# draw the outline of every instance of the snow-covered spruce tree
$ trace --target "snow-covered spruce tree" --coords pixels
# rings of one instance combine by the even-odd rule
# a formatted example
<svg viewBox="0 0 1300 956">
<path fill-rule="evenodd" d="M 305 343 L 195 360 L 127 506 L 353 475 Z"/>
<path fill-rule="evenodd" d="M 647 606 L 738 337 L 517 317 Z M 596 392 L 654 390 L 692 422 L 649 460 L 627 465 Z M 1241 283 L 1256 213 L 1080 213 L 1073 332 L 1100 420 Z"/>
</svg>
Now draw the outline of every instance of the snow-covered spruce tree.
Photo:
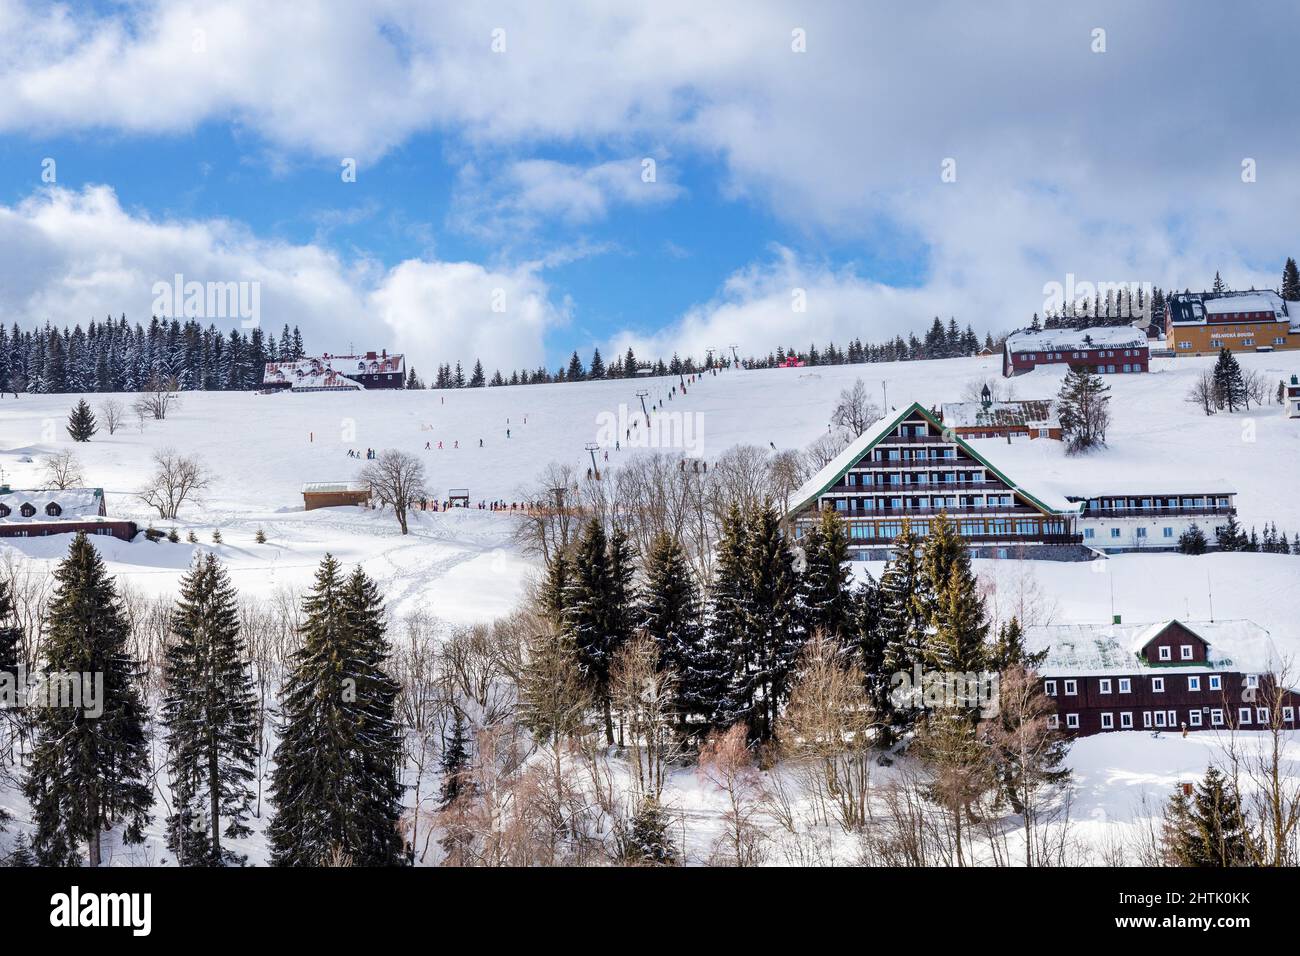
<svg viewBox="0 0 1300 956">
<path fill-rule="evenodd" d="M 563 550 L 556 550 L 547 564 L 545 577 L 541 583 L 538 592 L 538 602 L 545 615 L 556 628 L 563 626 L 566 619 L 566 596 L 572 572 L 572 563 Z"/>
<path fill-rule="evenodd" d="M 731 714 L 748 723 L 751 739 L 765 743 L 773 738 L 777 716 L 788 695 L 790 678 L 805 637 L 798 620 L 796 575 L 793 556 L 786 542 L 779 516 L 773 508 L 765 507 L 755 511 L 750 520 L 744 558 L 744 583 L 749 589 L 743 624 L 744 665 L 735 673 L 729 697 Z"/>
<path fill-rule="evenodd" d="M 239 625 L 237 597 L 228 575 L 213 555 L 199 556 L 180 584 L 180 595 L 170 624 L 175 640 L 165 654 L 162 720 L 167 732 L 167 764 L 173 791 L 172 811 L 167 820 L 168 844 L 180 864 L 194 866 L 240 864 L 243 858 L 222 846 L 222 836 L 239 839 L 250 832 L 246 822 L 251 809 L 255 757 L 255 699 Z"/>
<path fill-rule="evenodd" d="M 809 634 L 820 632 L 847 647 L 854 638 L 855 616 L 854 595 L 850 582 L 848 547 L 849 543 L 843 522 L 835 511 L 828 509 L 821 511 L 819 521 L 803 539 L 804 569 L 799 578 L 799 596 L 804 626 Z"/>
<path fill-rule="evenodd" d="M 678 853 L 671 836 L 671 821 L 661 805 L 652 795 L 645 795 L 627 824 L 625 832 L 619 841 L 621 859 L 627 864 L 637 866 L 676 866 Z"/>
<path fill-rule="evenodd" d="M 439 808 L 445 810 L 470 789 L 472 785 L 468 778 L 469 754 L 465 722 L 458 707 L 454 715 L 451 736 L 445 740 L 442 754 L 440 759 L 441 781 Z"/>
<path fill-rule="evenodd" d="M 661 666 L 676 675 L 675 692 L 676 725 L 679 736 L 686 738 L 700 737 L 711 729 L 719 700 L 725 695 L 728 677 L 727 661 L 719 652 L 703 622 L 701 600 L 688 561 L 679 543 L 667 534 L 661 534 L 653 543 L 645 561 L 644 580 L 639 608 L 639 626 L 658 645 Z"/>
<path fill-rule="evenodd" d="M 89 865 L 101 865 L 101 832 L 119 823 L 125 823 L 124 840 L 140 843 L 153 797 L 148 781 L 150 769 L 148 748 L 143 726 L 145 713 L 138 684 L 140 667 L 127 650 L 129 626 L 114 585 L 95 549 L 84 533 L 77 533 L 66 557 L 55 570 L 56 590 L 46 618 L 46 662 L 49 671 L 102 680 L 102 694 L 94 713 L 70 707 L 43 707 L 36 714 L 36 741 L 24 789 L 36 828 L 32 838 L 34 854 L 42 865 L 71 865 L 79 860 L 78 844 L 85 843 Z"/>
<path fill-rule="evenodd" d="M 1084 365 L 1071 365 L 1058 394 L 1059 419 L 1068 454 L 1077 454 L 1105 444 L 1109 420 L 1109 389 L 1100 376 L 1091 372 Z"/>
<path fill-rule="evenodd" d="M 734 503 L 721 520 L 713 578 L 709 586 L 705 611 L 705 624 L 710 645 L 719 659 L 716 676 L 717 697 L 712 703 L 711 723 L 716 728 L 723 728 L 733 723 L 731 689 L 738 675 L 750 666 L 749 654 L 752 649 L 746 635 L 746 615 L 750 593 L 746 580 L 745 550 L 748 534 L 744 516 Z M 703 710 L 709 702 L 700 699 L 699 704 Z"/>
<path fill-rule="evenodd" d="M 383 669 L 389 653 L 378 590 L 360 569 L 343 580 L 338 562 L 328 553 L 319 567 L 312 591 L 304 598 L 303 646 L 294 655 L 291 672 L 283 688 L 281 738 L 272 779 L 272 798 L 277 812 L 268 830 L 272 862 L 277 865 L 322 866 L 335 859 L 346 859 L 359 866 L 396 865 L 402 863 L 402 843 L 399 831 L 401 744 L 393 709 L 398 687 Z"/>
<path fill-rule="evenodd" d="M 73 409 L 68 420 L 67 431 L 75 442 L 88 442 L 97 430 L 97 422 L 89 404 L 82 398 Z"/>
<path fill-rule="evenodd" d="M 1248 542 L 1248 538 L 1237 521 L 1235 515 L 1230 513 L 1225 524 L 1216 529 L 1216 542 L 1220 551 L 1239 551 L 1244 550 Z"/>
</svg>

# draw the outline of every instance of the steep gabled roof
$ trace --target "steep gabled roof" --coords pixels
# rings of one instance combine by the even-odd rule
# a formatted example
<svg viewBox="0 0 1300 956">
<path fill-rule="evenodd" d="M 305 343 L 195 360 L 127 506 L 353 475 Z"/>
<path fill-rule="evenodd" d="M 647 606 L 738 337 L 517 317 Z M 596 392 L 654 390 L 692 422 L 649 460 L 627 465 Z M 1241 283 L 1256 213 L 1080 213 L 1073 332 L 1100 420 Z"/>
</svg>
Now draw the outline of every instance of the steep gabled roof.
<svg viewBox="0 0 1300 956">
<path fill-rule="evenodd" d="M 787 501 L 786 514 L 792 514 L 808 506 L 839 481 L 844 474 L 897 426 L 916 413 L 941 432 L 945 431 L 943 424 L 917 401 L 908 406 L 882 417 L 793 493 Z M 1048 504 L 1019 486 L 951 430 L 947 430 L 946 435 L 955 444 L 1006 484 L 1010 490 L 1019 494 L 1046 514 L 1077 514 L 1081 507 L 1063 500 L 1056 505 Z"/>
<path fill-rule="evenodd" d="M 1150 643 L 1163 634 L 1172 626 L 1177 625 L 1208 647 L 1209 641 L 1198 633 L 1190 626 L 1174 619 L 1153 623 L 1132 637 L 1130 648 L 1135 655 L 1145 656 L 1144 652 Z"/>
</svg>

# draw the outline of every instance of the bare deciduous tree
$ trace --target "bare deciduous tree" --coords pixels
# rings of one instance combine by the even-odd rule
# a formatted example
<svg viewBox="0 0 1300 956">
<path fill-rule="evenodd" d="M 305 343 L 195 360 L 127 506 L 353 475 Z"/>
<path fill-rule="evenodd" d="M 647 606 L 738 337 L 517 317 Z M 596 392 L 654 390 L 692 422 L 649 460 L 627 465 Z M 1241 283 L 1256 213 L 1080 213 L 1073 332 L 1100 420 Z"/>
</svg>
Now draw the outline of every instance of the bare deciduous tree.
<svg viewBox="0 0 1300 956">
<path fill-rule="evenodd" d="M 211 485 L 211 475 L 197 456 L 185 456 L 170 448 L 164 448 L 154 453 L 155 472 L 138 494 L 144 503 L 158 510 L 160 518 L 167 520 L 176 520 L 179 510 L 187 500 L 197 497 Z"/>
<path fill-rule="evenodd" d="M 179 385 L 175 377 L 154 375 L 132 404 L 132 408 L 140 419 L 151 418 L 155 420 L 164 420 L 170 410 L 179 403 L 178 389 Z"/>
<path fill-rule="evenodd" d="M 44 479 L 47 487 L 62 490 L 78 486 L 84 483 L 84 478 L 80 463 L 71 450 L 65 450 L 47 456 L 42 462 Z"/>
<path fill-rule="evenodd" d="M 395 449 L 389 449 L 382 452 L 361 471 L 361 479 L 369 484 L 372 497 L 382 505 L 392 508 L 403 535 L 409 533 L 407 514 L 413 502 L 429 495 L 423 461 L 415 455 Z"/>
<path fill-rule="evenodd" d="M 1214 414 L 1217 406 L 1217 391 L 1213 373 L 1209 370 L 1204 370 L 1194 381 L 1186 396 L 1186 401 L 1193 404 L 1199 405 L 1207 416 Z"/>
<path fill-rule="evenodd" d="M 125 410 L 122 402 L 116 399 L 107 399 L 99 405 L 100 417 L 110 435 L 115 434 L 116 430 L 121 427 L 124 421 Z"/>
<path fill-rule="evenodd" d="M 723 816 L 723 831 L 714 847 L 713 855 L 716 860 L 733 866 L 752 866 L 762 863 L 764 834 L 756 819 L 762 811 L 764 789 L 746 738 L 745 726 L 737 723 L 726 731 L 712 733 L 701 747 L 698 766 L 700 775 L 723 793 L 726 804 Z"/>
<path fill-rule="evenodd" d="M 879 419 L 883 413 L 868 397 L 865 383 L 859 378 L 852 387 L 842 390 L 831 418 L 831 424 L 841 429 L 850 440 L 863 434 L 869 426 Z"/>
</svg>

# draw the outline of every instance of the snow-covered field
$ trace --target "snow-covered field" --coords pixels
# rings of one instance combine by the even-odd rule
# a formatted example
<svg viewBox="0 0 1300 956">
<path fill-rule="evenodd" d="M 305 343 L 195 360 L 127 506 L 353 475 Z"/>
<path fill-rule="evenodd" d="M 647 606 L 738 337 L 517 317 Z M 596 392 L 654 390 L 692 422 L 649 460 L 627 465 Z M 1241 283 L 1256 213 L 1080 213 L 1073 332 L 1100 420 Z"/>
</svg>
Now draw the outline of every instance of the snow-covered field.
<svg viewBox="0 0 1300 956">
<path fill-rule="evenodd" d="M 1000 358 L 756 371 L 734 370 L 706 376 L 669 401 L 672 378 L 448 391 L 289 394 L 185 393 L 165 421 L 101 432 L 89 444 L 72 444 L 63 426 L 77 395 L 0 398 L 0 464 L 5 482 L 16 488 L 39 487 L 42 456 L 68 448 L 77 453 L 88 483 L 105 488 L 109 513 L 166 529 L 133 495 L 151 469 L 151 454 L 164 446 L 201 457 L 215 476 L 205 499 L 184 509 L 178 531 L 196 530 L 201 544 L 96 539 L 113 573 L 143 592 L 169 593 L 197 547 L 216 550 L 242 593 L 258 595 L 305 587 L 326 550 L 348 564 L 359 563 L 380 582 L 395 613 L 418 609 L 448 625 L 490 620 L 515 608 L 538 565 L 513 542 L 514 518 L 478 509 L 416 514 L 410 536 L 401 536 L 391 515 L 355 508 L 302 511 L 301 484 L 354 478 L 364 463 L 346 452 L 400 448 L 425 457 L 435 494 L 466 486 L 473 500 L 520 500 L 548 462 L 566 462 L 583 474 L 590 463 L 584 444 L 610 437 L 606 419 L 636 416 L 640 389 L 669 412 L 689 414 L 702 458 L 712 461 L 733 444 L 800 449 L 824 432 L 840 391 L 861 377 L 879 404 L 884 391 L 895 408 L 914 400 L 930 406 L 967 399 L 971 383 L 999 377 Z M 1214 478 L 1235 484 L 1240 518 L 1247 528 L 1271 520 L 1290 535 L 1300 531 L 1300 497 L 1294 490 L 1300 459 L 1300 421 L 1286 420 L 1279 405 L 1208 418 L 1184 399 L 1193 380 L 1213 359 L 1153 360 L 1151 374 L 1108 376 L 1113 398 L 1109 448 L 1084 458 L 1066 458 L 1061 443 L 980 441 L 979 449 L 1026 489 L 1043 480 L 1062 490 L 1075 481 L 1142 482 Z M 1300 658 L 1300 557 L 1258 554 L 1207 555 L 1133 554 L 1087 563 L 979 561 L 976 569 L 994 586 L 996 606 L 1005 609 L 1030 600 L 1041 623 L 1107 621 L 1114 612 L 1133 622 L 1170 618 L 1249 618 L 1269 629 L 1282 652 Z M 1079 741 L 1070 757 L 1078 785 L 1075 819 L 1129 819 L 1145 796 L 1157 806 L 1174 782 L 1199 775 L 1216 752 L 1212 736 L 1153 738 L 1145 734 L 1115 734 Z M 69 538 L 0 539 L 0 550 L 51 564 L 65 553 Z M 1274 382 L 1300 372 L 1300 352 L 1240 356 L 1242 364 Z M 1011 383 L 1016 398 L 1052 397 L 1064 372 L 1042 368 Z M 713 799 L 689 773 L 675 777 L 676 802 L 683 810 L 705 812 Z M 609 447 L 609 469 L 645 450 Z M 224 544 L 211 544 L 213 528 L 221 528 Z M 879 575 L 879 565 L 858 568 Z"/>
</svg>

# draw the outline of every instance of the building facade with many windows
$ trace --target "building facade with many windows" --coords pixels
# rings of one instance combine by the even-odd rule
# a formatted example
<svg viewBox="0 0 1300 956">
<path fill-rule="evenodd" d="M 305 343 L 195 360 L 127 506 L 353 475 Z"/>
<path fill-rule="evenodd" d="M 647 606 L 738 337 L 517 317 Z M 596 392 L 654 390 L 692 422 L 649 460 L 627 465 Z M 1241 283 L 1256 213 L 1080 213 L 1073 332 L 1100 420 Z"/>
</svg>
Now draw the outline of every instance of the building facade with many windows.
<svg viewBox="0 0 1300 956">
<path fill-rule="evenodd" d="M 1196 524 L 1212 542 L 1216 532 L 1235 511 L 1235 489 L 1223 480 L 1208 479 L 1197 481 L 1159 481 L 1146 486 L 1116 482 L 1089 488 L 1084 485 L 1073 484 L 1067 499 L 1082 506 L 1078 524 L 1085 545 L 1107 552 L 1177 549 L 1179 536 Z"/>
<path fill-rule="evenodd" d="M 1146 373 L 1149 368 L 1149 347 L 1146 332 L 1130 325 L 1017 331 L 1008 336 L 1004 342 L 1003 375 L 1009 377 L 1026 373 L 1039 366 L 1061 364 L 1084 367 L 1098 374 Z"/>
<path fill-rule="evenodd" d="M 1045 695 L 1056 705 L 1051 724 L 1074 736 L 1126 730 L 1190 732 L 1205 730 L 1295 728 L 1297 699 L 1292 690 L 1279 688 L 1275 675 L 1281 660 L 1266 629 L 1246 620 L 1187 622 L 1168 620 L 1149 624 L 1059 625 L 1026 627 L 1026 647 L 1048 655 L 1038 669 Z"/>
<path fill-rule="evenodd" d="M 895 410 L 869 428 L 790 497 L 786 511 L 797 539 L 815 522 L 821 509 L 834 509 L 847 523 L 852 560 L 888 560 L 892 543 L 907 521 L 916 537 L 925 539 L 936 516 L 945 512 L 977 557 L 1085 560 L 1092 556 L 1075 527 L 1079 506 L 1063 499 L 1044 499 L 1017 484 L 916 402 L 900 411 Z"/>
<path fill-rule="evenodd" d="M 1169 296 L 1166 303 L 1165 322 L 1166 348 L 1176 356 L 1216 355 L 1222 350 L 1263 352 L 1300 349 L 1300 315 L 1293 314 L 1300 308 L 1300 303 L 1288 303 L 1276 292 L 1253 290 L 1249 292 L 1197 293 L 1177 293 Z"/>
</svg>

